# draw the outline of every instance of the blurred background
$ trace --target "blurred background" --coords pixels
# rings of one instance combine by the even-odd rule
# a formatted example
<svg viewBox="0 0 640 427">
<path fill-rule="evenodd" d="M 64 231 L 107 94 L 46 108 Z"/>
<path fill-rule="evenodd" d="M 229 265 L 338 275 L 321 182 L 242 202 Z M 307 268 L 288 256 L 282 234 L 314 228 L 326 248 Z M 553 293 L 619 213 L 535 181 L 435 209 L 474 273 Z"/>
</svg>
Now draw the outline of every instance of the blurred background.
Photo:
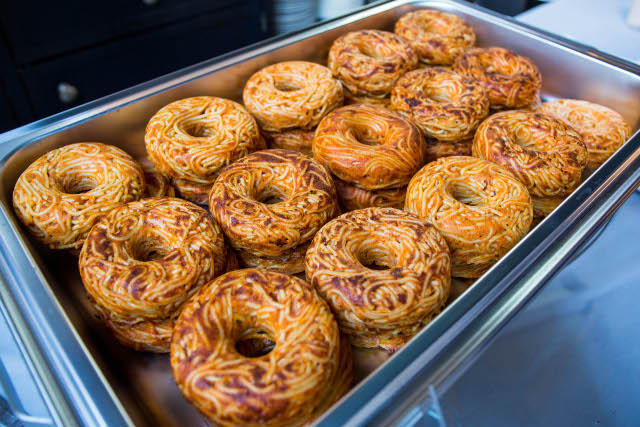
<svg viewBox="0 0 640 427">
<path fill-rule="evenodd" d="M 52 2 L 43 0 L 1 2 L 0 19 L 0 133 L 56 113 L 278 34 L 290 32 L 345 13 L 371 2 L 367 0 L 113 0 L 102 2 L 75 0 Z M 540 4 L 534 0 L 480 0 L 475 3 L 509 15 L 515 15 Z"/>
</svg>

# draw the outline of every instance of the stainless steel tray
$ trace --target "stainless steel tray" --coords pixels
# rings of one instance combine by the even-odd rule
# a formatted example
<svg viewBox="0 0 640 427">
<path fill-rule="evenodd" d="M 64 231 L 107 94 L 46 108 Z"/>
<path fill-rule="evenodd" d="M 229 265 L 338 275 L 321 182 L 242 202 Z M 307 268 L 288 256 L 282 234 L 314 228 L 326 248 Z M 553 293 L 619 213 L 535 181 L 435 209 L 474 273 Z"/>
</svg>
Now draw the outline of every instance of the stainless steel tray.
<svg viewBox="0 0 640 427">
<path fill-rule="evenodd" d="M 119 346 L 97 321 L 87 301 L 73 256 L 51 252 L 30 240 L 16 221 L 10 201 L 14 182 L 27 165 L 48 150 L 73 142 L 98 141 L 119 146 L 138 158 L 144 157 L 143 133 L 148 120 L 160 107 L 180 98 L 208 94 L 239 100 L 245 80 L 256 70 L 274 62 L 301 59 L 324 63 L 332 41 L 347 31 L 366 28 L 391 29 L 399 16 L 415 8 L 428 7 L 454 12 L 469 21 L 477 33 L 479 46 L 498 45 L 511 48 L 533 59 L 542 72 L 544 96 L 585 99 L 606 105 L 622 113 L 637 131 L 640 124 L 640 68 L 587 47 L 564 40 L 463 2 L 400 0 L 371 6 L 352 14 L 282 37 L 276 38 L 197 65 L 7 133 L 0 136 L 0 297 L 3 311 L 11 320 L 12 330 L 33 370 L 57 424 L 63 425 L 198 425 L 206 422 L 180 395 L 171 376 L 167 356 L 138 353 Z M 323 425 L 385 424 L 402 419 L 408 422 L 423 412 L 430 387 L 443 388 L 517 310 L 593 236 L 640 182 L 640 136 L 636 135 L 570 197 L 561 206 L 399 352 L 390 357 L 377 351 L 357 350 L 358 371 L 363 380 L 317 422 Z"/>
</svg>

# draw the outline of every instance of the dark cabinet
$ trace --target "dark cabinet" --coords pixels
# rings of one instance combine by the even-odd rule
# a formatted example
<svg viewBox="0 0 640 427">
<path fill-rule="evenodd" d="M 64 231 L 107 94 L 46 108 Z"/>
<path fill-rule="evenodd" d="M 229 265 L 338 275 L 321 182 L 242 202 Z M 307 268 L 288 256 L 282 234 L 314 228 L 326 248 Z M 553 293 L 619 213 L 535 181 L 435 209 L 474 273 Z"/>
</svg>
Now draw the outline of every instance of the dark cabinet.
<svg viewBox="0 0 640 427">
<path fill-rule="evenodd" d="M 114 0 L 107 2 L 68 1 L 62 2 L 39 1 L 8 2 L 0 7 L 0 21 L 5 38 L 4 52 L 0 48 L 0 76 L 5 81 L 0 86 L 0 114 L 4 115 L 0 123 L 0 132 L 29 121 L 41 118 L 255 42 L 271 35 L 268 14 L 268 2 L 263 0 Z M 13 95 L 6 95 L 7 88 L 15 86 Z M 5 98 L 8 106 L 1 105 Z M 4 116 L 13 118 L 4 121 Z M 26 96 L 26 101 L 18 98 Z"/>
</svg>

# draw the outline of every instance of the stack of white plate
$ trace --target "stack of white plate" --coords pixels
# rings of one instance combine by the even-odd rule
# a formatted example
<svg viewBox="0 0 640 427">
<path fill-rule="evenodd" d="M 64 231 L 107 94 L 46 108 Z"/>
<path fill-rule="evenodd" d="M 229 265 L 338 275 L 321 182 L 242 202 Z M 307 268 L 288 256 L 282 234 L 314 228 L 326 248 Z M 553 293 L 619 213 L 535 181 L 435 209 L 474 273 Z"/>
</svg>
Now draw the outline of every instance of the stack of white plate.
<svg viewBox="0 0 640 427">
<path fill-rule="evenodd" d="M 309 26 L 316 22 L 318 10 L 318 0 L 273 0 L 273 8 L 275 29 L 278 34 L 286 33 Z"/>
</svg>

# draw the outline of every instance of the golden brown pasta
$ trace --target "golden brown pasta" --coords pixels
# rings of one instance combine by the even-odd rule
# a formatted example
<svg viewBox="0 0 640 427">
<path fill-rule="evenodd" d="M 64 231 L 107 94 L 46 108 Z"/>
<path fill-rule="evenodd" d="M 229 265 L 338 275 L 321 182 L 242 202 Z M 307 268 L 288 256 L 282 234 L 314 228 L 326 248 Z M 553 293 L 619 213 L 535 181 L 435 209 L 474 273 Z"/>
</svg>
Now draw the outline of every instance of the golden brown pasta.
<svg viewBox="0 0 640 427">
<path fill-rule="evenodd" d="M 202 192 L 206 193 L 223 168 L 242 157 L 260 148 L 264 144 L 255 120 L 239 103 L 220 98 L 203 96 L 179 100 L 166 106 L 153 116 L 146 128 L 145 141 L 146 149 L 150 160 L 158 171 L 170 177 L 180 196 L 196 203 L 202 204 Z"/>
<path fill-rule="evenodd" d="M 226 263 L 224 239 L 220 228 L 205 210 L 180 199 L 163 197 L 146 199 L 126 204 L 114 209 L 91 229 L 80 255 L 79 268 L 83 283 L 94 305 L 116 337 L 121 343 L 136 349 L 157 352 L 168 352 L 173 324 L 185 302 L 207 282 L 225 270 Z"/>
<path fill-rule="evenodd" d="M 302 425 L 310 422 L 340 398 L 351 387 L 353 372 L 350 347 L 340 336 L 338 326 L 327 305 L 306 281 L 285 274 L 261 269 L 247 269 L 227 273 L 205 286 L 199 294 L 188 303 L 177 321 L 171 347 L 171 364 L 176 381 L 185 397 L 213 422 L 220 426 L 241 425 Z M 265 345 L 267 340 L 274 344 Z M 251 352 L 261 350 L 258 354 Z"/>
<path fill-rule="evenodd" d="M 279 132 L 263 132 L 268 147 L 274 149 L 284 149 L 297 151 L 312 157 L 313 155 L 312 148 L 312 144 L 315 133 L 315 129 L 305 130 L 307 129 L 290 129 Z"/>
<path fill-rule="evenodd" d="M 241 263 L 245 267 L 270 269 L 293 275 L 304 272 L 304 260 L 307 249 L 309 245 L 308 241 L 278 256 L 257 256 L 247 251 L 242 250 L 238 250 L 237 253 Z"/>
<path fill-rule="evenodd" d="M 164 196 L 171 197 L 175 197 L 175 191 L 167 177 L 160 173 L 151 166 L 143 165 L 144 176 L 146 185 L 145 190 L 145 197 L 160 197 Z"/>
<path fill-rule="evenodd" d="M 588 162 L 586 168 L 595 169 L 603 163 L 619 148 L 624 144 L 631 134 L 631 127 L 620 114 L 606 107 L 585 101 L 565 99 L 548 102 L 541 105 L 537 110 L 542 113 L 550 114 L 566 122 L 580 133 L 588 151 Z"/>
<path fill-rule="evenodd" d="M 567 196 L 561 197 L 542 197 L 532 196 L 532 202 L 534 213 L 534 217 L 543 218 L 547 216 L 561 204 Z"/>
<path fill-rule="evenodd" d="M 113 146 L 97 143 L 75 143 L 53 150 L 40 157 L 25 170 L 17 180 L 13 193 L 13 204 L 16 215 L 36 239 L 54 249 L 79 250 L 91 228 L 97 221 L 112 209 L 124 203 L 144 198 L 145 182 L 142 168 L 133 158 L 123 151 Z"/>
<path fill-rule="evenodd" d="M 362 104 L 345 106 L 329 114 L 318 126 L 313 143 L 314 158 L 329 168 L 338 178 L 365 189 L 374 190 L 404 186 L 426 161 L 426 148 L 423 137 L 416 125 L 398 113 L 379 106 Z"/>
<path fill-rule="evenodd" d="M 369 208 L 347 213 L 331 221 L 318 232 L 306 255 L 306 277 L 327 301 L 338 319 L 342 331 L 347 334 L 354 345 L 366 347 L 380 347 L 390 350 L 397 350 L 435 316 L 440 312 L 449 295 L 451 267 L 449 251 L 443 238 L 433 227 L 412 214 L 394 208 Z"/>
<path fill-rule="evenodd" d="M 271 257 L 284 255 L 296 247 L 309 241 L 322 226 L 339 213 L 334 183 L 330 175 L 324 167 L 309 157 L 294 151 L 273 149 L 256 152 L 236 162 L 224 170 L 214 185 L 210 197 L 210 208 L 227 236 L 231 245 L 237 250 L 243 250 L 259 257 Z"/>
<path fill-rule="evenodd" d="M 542 84 L 540 71 L 531 60 L 510 50 L 498 47 L 490 47 L 488 48 L 474 48 L 459 56 L 453 64 L 453 71 L 459 74 L 473 78 L 483 85 L 487 91 L 492 106 L 500 108 L 522 108 L 532 105 L 538 99 Z"/>
<path fill-rule="evenodd" d="M 171 184 L 175 190 L 177 198 L 178 197 L 202 206 L 207 206 L 209 199 L 209 194 L 213 185 L 212 183 L 208 183 L 204 184 L 184 179 L 172 179 Z"/>
<path fill-rule="evenodd" d="M 343 212 L 345 212 L 372 207 L 390 207 L 399 209 L 403 209 L 406 193 L 406 186 L 402 187 L 377 190 L 368 190 L 360 188 L 334 177 L 339 202 Z"/>
<path fill-rule="evenodd" d="M 523 111 L 507 111 L 492 115 L 483 122 L 476 133 L 472 148 L 474 156 L 489 160 L 505 167 L 525 185 L 532 196 L 543 197 L 563 197 L 571 193 L 581 182 L 581 176 L 587 162 L 587 150 L 578 132 L 560 120 L 549 115 L 540 113 Z"/>
<path fill-rule="evenodd" d="M 395 83 L 402 74 L 416 68 L 418 61 L 417 55 L 407 41 L 393 33 L 377 30 L 362 30 L 349 33 L 340 37 L 334 41 L 329 51 L 328 66 L 336 77 L 343 83 L 345 90 L 345 96 L 351 98 L 366 97 L 370 99 L 388 97 Z"/>
<path fill-rule="evenodd" d="M 475 131 L 478 126 L 488 115 L 490 103 L 486 92 L 482 86 L 474 80 L 440 68 L 421 68 L 407 73 L 399 79 L 393 89 L 391 96 L 391 107 L 407 115 L 413 122 L 417 124 L 426 136 L 443 141 L 453 142 L 469 138 Z"/>
<path fill-rule="evenodd" d="M 457 142 L 445 142 L 428 138 L 426 139 L 427 151 L 427 164 L 440 158 L 454 156 L 472 156 L 472 150 L 473 138 Z"/>
<path fill-rule="evenodd" d="M 452 14 L 434 10 L 420 10 L 405 14 L 396 22 L 394 31 L 409 42 L 417 53 L 421 62 L 428 64 L 441 65 L 449 65 L 453 63 L 455 58 L 474 45 L 476 37 L 472 28 L 464 19 Z"/>
<path fill-rule="evenodd" d="M 413 177 L 408 187 L 405 208 L 431 224 L 444 236 L 450 248 L 453 266 L 452 276 L 471 278 L 479 277 L 504 255 L 527 233 L 533 218 L 533 212 L 530 195 L 524 185 L 500 165 L 481 159 L 461 156 L 443 158 L 429 164 Z"/>
<path fill-rule="evenodd" d="M 254 115 L 263 130 L 273 132 L 277 132 L 287 129 L 297 128 L 310 129 L 316 126 L 325 115 L 342 105 L 344 101 L 342 86 L 338 80 L 334 79 L 330 70 L 323 66 L 309 62 L 299 61 L 291 61 L 270 65 L 255 73 L 246 83 L 243 94 L 243 101 L 248 110 Z"/>
</svg>

